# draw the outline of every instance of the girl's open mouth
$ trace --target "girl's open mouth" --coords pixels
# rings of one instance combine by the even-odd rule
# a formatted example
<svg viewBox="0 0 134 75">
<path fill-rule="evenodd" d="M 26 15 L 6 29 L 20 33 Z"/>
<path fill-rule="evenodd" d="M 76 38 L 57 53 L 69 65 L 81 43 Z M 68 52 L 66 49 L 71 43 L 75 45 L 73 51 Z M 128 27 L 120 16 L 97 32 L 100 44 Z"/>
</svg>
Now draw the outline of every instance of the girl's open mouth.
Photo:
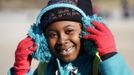
<svg viewBox="0 0 134 75">
<path fill-rule="evenodd" d="M 74 49 L 73 50 L 74 46 L 71 46 L 71 47 L 65 50 L 62 50 L 60 53 L 60 54 L 65 55 L 69 55 Z"/>
</svg>

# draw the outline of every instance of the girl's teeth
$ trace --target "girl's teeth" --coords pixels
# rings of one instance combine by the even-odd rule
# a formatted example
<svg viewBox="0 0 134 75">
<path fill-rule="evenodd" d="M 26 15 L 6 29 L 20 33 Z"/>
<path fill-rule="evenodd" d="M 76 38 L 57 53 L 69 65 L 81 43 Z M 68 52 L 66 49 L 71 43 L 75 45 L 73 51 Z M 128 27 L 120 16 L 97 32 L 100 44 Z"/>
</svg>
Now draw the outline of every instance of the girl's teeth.
<svg viewBox="0 0 134 75">
<path fill-rule="evenodd" d="M 69 51 L 73 48 L 71 46 L 69 49 L 66 50 Z"/>
<path fill-rule="evenodd" d="M 70 47 L 69 49 L 65 50 L 62 51 L 64 52 L 61 52 L 61 54 L 66 55 L 72 52 L 72 48 L 74 47 Z"/>
</svg>

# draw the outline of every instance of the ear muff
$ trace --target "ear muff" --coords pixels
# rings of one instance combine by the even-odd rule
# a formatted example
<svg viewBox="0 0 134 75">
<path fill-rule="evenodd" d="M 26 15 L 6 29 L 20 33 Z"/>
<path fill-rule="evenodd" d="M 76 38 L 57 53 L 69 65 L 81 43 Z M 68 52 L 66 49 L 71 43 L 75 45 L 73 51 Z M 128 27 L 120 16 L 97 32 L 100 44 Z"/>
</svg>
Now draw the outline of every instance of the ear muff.
<svg viewBox="0 0 134 75">
<path fill-rule="evenodd" d="M 91 16 L 87 16 L 81 9 L 73 5 L 65 3 L 59 3 L 51 5 L 50 5 L 42 9 L 40 13 L 37 18 L 36 23 L 32 26 L 31 27 L 28 33 L 28 37 L 29 36 L 34 39 L 35 43 L 37 46 L 38 47 L 36 51 L 32 54 L 33 57 L 38 60 L 44 62 L 49 62 L 51 60 L 52 56 L 48 47 L 47 41 L 46 38 L 43 33 L 40 29 L 39 27 L 40 21 L 40 20 L 43 15 L 44 14 L 48 11 L 52 10 L 52 9 L 65 7 L 66 8 L 71 8 L 79 12 L 82 16 L 82 21 L 83 27 L 82 36 L 87 34 L 85 30 L 86 26 L 90 26 L 94 27 L 93 26 L 91 23 L 92 19 L 93 20 L 101 21 L 101 18 L 100 18 L 95 15 Z"/>
</svg>

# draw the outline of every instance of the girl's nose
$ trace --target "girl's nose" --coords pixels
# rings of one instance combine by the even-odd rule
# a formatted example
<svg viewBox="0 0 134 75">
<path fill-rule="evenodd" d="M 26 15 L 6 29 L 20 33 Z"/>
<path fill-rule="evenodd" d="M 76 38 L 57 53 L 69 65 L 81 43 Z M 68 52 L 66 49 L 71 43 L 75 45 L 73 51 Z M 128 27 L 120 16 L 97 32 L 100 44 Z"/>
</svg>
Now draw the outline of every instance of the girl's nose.
<svg viewBox="0 0 134 75">
<path fill-rule="evenodd" d="M 68 36 L 65 34 L 63 33 L 59 35 L 57 43 L 60 45 L 68 44 L 67 43 Z"/>
</svg>

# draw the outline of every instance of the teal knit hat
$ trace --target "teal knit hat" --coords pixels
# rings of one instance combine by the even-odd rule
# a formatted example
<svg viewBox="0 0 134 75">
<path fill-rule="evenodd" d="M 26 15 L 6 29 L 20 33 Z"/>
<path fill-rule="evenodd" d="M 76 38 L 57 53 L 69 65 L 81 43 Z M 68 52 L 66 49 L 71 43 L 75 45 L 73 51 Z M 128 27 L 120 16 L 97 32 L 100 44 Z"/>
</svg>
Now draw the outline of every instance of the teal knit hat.
<svg viewBox="0 0 134 75">
<path fill-rule="evenodd" d="M 40 25 L 41 27 L 40 23 L 41 25 L 41 19 L 44 14 L 51 10 L 58 8 L 67 8 L 72 9 L 78 12 L 82 17 L 81 19 L 83 27 L 81 37 L 84 35 L 88 34 L 85 30 L 86 26 L 90 26 L 93 27 L 93 25 L 91 23 L 92 20 L 96 20 L 97 21 L 102 22 L 102 19 L 101 18 L 96 16 L 97 15 L 86 15 L 84 11 L 72 3 L 72 1 L 74 2 L 75 0 L 49 0 L 51 1 L 55 1 L 57 2 L 52 2 L 52 4 L 47 3 L 49 4 L 48 5 L 42 9 L 37 18 L 36 23 L 33 24 L 30 29 L 28 33 L 29 36 L 34 39 L 35 43 L 38 47 L 37 49 L 32 55 L 34 58 L 42 62 L 49 62 L 53 57 L 53 56 L 50 52 L 50 50 L 48 46 L 46 36 L 45 37 L 42 31 Z M 85 42 L 85 47 L 87 44 L 88 46 L 86 47 L 89 47 L 90 43 L 92 45 L 93 45 L 90 41 L 89 42 Z M 90 47 L 90 49 L 88 48 L 88 50 L 91 50 L 87 52 L 92 52 L 90 51 L 95 49 L 95 46 L 94 48 L 91 49 Z"/>
</svg>

